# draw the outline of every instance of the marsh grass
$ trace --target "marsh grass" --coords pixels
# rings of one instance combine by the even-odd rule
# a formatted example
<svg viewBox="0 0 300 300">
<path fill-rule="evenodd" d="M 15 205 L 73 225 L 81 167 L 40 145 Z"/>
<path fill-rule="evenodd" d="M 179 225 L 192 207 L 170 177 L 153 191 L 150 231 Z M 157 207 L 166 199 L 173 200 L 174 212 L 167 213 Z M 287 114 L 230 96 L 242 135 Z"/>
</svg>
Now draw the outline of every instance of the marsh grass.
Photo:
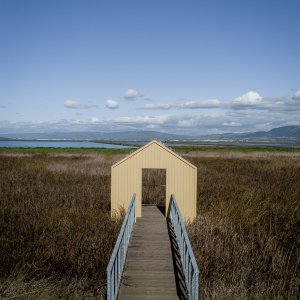
<svg viewBox="0 0 300 300">
<path fill-rule="evenodd" d="M 110 156 L 85 156 L 81 155 L 63 156 L 44 154 L 37 154 L 30 156 L 23 157 L 7 156 L 1 156 L 0 171 L 1 216 L 0 221 L 0 276 L 2 280 L 0 291 L 0 295 L 7 298 L 15 290 L 14 296 L 24 297 L 28 292 L 31 297 L 41 298 L 45 291 L 54 298 L 61 297 L 80 297 L 89 295 L 101 298 L 105 291 L 105 270 L 120 227 L 120 222 L 112 222 L 110 218 L 110 176 L 107 164 L 111 165 Z M 95 170 L 90 167 L 93 162 Z M 54 285 L 60 288 L 53 289 Z"/>
<path fill-rule="evenodd" d="M 287 155 L 273 156 L 250 155 L 241 157 L 227 154 L 226 157 L 189 157 L 190 161 L 198 167 L 198 218 L 187 227 L 201 271 L 201 294 L 204 299 L 298 299 L 300 292 L 300 181 L 300 157 Z"/>
<path fill-rule="evenodd" d="M 300 152 L 300 148 L 293 147 L 277 146 L 257 146 L 243 145 L 237 146 L 233 144 L 232 145 L 227 145 L 221 146 L 215 145 L 205 145 L 183 146 L 173 146 L 171 147 L 174 151 L 183 153 L 196 152 L 211 152 L 211 151 L 228 153 L 229 152 L 249 153 L 256 152 L 261 152 L 276 153 L 280 152 L 285 153 L 298 153 Z"/>
<path fill-rule="evenodd" d="M 164 169 L 142 169 L 142 204 L 154 204 L 160 206 L 165 207 L 166 189 L 166 170 Z"/>
<path fill-rule="evenodd" d="M 112 152 L 100 153 L 31 153 L 0 153 L 0 298 L 35 299 L 62 299 L 103 298 L 105 294 L 106 275 L 105 271 L 121 224 L 121 220 L 114 222 L 110 220 L 110 166 L 125 154 Z M 300 279 L 300 156 L 296 153 L 244 153 L 228 152 L 189 152 L 185 157 L 198 167 L 198 216 L 194 222 L 188 225 L 188 231 L 201 272 L 200 291 L 203 299 L 298 299 Z"/>
</svg>

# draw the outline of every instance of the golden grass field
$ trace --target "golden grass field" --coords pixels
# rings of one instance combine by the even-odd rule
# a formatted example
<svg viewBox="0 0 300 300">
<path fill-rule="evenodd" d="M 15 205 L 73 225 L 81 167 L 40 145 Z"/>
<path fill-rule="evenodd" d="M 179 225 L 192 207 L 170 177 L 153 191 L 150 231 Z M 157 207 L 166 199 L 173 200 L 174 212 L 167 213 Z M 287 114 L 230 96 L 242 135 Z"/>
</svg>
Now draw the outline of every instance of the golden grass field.
<svg viewBox="0 0 300 300">
<path fill-rule="evenodd" d="M 9 299 L 101 299 L 105 296 L 106 267 L 122 221 L 110 221 L 110 166 L 125 155 L 112 153 L 43 153 L 1 152 L 0 160 L 0 298 Z M 188 231 L 201 272 L 200 286 L 202 299 L 299 299 L 300 288 L 300 152 L 255 152 L 206 151 L 185 153 L 183 156 L 198 167 L 198 218 L 187 226 Z M 155 189 L 152 183 L 151 192 L 154 198 L 159 196 L 160 189 Z"/>
</svg>

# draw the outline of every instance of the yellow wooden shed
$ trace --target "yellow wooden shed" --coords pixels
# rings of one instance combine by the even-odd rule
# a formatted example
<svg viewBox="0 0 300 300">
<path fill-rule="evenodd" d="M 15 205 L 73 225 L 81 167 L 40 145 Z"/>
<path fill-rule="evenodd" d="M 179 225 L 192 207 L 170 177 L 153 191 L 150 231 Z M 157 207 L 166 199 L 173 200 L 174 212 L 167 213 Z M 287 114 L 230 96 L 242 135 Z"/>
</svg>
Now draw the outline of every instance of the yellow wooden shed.
<svg viewBox="0 0 300 300">
<path fill-rule="evenodd" d="M 186 220 L 192 221 L 196 216 L 197 182 L 197 168 L 189 162 L 158 141 L 153 140 L 113 165 L 111 168 L 111 213 L 113 217 L 119 211 L 120 207 L 128 208 L 133 194 L 136 194 L 137 202 L 136 213 L 137 217 L 141 217 L 141 207 L 143 202 L 142 195 L 142 169 L 166 169 L 166 212 L 168 211 L 171 194 L 173 194 L 175 197 L 183 218 Z"/>
</svg>

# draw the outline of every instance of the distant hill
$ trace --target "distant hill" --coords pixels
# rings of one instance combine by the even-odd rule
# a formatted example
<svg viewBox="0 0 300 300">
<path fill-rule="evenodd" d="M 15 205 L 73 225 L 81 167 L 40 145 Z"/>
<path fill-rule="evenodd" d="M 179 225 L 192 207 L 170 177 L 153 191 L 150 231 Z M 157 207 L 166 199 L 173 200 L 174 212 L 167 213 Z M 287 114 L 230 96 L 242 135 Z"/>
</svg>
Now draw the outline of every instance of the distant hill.
<svg viewBox="0 0 300 300">
<path fill-rule="evenodd" d="M 285 127 L 274 128 L 269 131 L 245 132 L 247 133 L 228 133 L 220 134 L 206 135 L 198 136 L 198 139 L 215 140 L 251 140 L 255 141 L 256 140 L 288 140 L 286 139 L 295 140 L 300 140 L 300 126 L 283 126 Z"/>
<path fill-rule="evenodd" d="M 233 140 L 237 141 L 244 140 L 254 141 L 265 140 L 300 140 L 300 126 L 285 126 L 283 127 L 275 128 L 268 131 L 262 131 L 242 133 L 230 133 L 195 136 L 181 135 L 152 131 L 137 131 L 115 132 L 107 133 L 109 132 L 62 132 L 40 133 L 1 134 L 0 140 L 21 139 L 53 139 L 84 140 L 115 141 L 149 141 L 154 139 L 162 141 L 182 141 L 221 140 L 226 141 Z"/>
<path fill-rule="evenodd" d="M 10 141 L 15 139 L 12 138 L 4 137 L 0 137 L 0 141 Z"/>
<path fill-rule="evenodd" d="M 276 128 L 269 130 L 271 131 L 261 131 L 249 133 L 239 134 L 235 134 L 235 138 L 256 139 L 300 139 L 300 126 L 286 126 L 282 127 Z"/>
<path fill-rule="evenodd" d="M 300 137 L 300 126 L 287 126 L 283 127 L 275 128 L 267 132 L 267 136 L 269 137 L 273 137 L 280 138 L 280 137 L 287 138 L 292 138 L 299 139 Z"/>
</svg>

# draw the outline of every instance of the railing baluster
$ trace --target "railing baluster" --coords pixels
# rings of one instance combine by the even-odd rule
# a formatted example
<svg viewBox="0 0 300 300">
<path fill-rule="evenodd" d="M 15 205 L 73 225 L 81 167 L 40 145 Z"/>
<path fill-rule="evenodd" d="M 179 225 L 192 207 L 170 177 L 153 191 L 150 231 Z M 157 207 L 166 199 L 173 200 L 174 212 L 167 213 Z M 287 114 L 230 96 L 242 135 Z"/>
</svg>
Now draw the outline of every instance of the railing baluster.
<svg viewBox="0 0 300 300">
<path fill-rule="evenodd" d="M 136 221 L 136 198 L 134 194 L 124 219 L 121 229 L 110 259 L 109 263 L 107 267 L 107 300 L 115 300 L 117 297 L 123 271 L 130 238 L 133 226 Z"/>
<path fill-rule="evenodd" d="M 112 295 L 110 296 L 114 297 L 115 291 L 115 276 L 114 267 L 113 265 L 112 272 L 112 279 L 111 277 L 112 281 Z"/>
<path fill-rule="evenodd" d="M 183 271 L 185 277 L 185 281 L 189 299 L 198 300 L 199 282 L 199 269 L 191 246 L 185 227 L 181 214 L 176 202 L 174 195 L 172 194 L 170 202 L 170 219 L 175 233 L 180 254 Z"/>
</svg>

